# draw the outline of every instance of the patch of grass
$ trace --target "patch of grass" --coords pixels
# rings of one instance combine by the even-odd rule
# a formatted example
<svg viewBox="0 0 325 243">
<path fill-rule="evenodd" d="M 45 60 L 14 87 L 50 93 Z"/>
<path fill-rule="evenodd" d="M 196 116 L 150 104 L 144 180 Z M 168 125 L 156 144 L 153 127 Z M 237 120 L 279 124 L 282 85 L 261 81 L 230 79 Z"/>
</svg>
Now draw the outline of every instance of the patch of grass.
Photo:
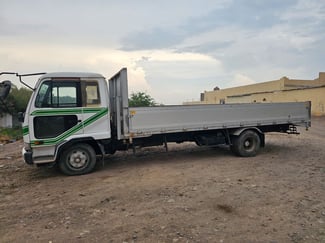
<svg viewBox="0 0 325 243">
<path fill-rule="evenodd" d="M 23 135 L 22 134 L 22 129 L 21 127 L 9 128 L 1 128 L 0 126 L 0 140 L 4 140 L 2 141 L 9 140 L 17 140 L 21 139 Z"/>
</svg>

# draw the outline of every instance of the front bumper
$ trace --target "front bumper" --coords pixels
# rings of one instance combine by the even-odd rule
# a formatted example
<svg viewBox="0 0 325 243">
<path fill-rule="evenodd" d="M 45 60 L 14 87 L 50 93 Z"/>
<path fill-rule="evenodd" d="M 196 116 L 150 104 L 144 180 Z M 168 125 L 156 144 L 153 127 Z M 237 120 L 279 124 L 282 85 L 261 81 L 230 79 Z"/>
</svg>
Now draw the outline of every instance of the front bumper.
<svg viewBox="0 0 325 243">
<path fill-rule="evenodd" d="M 26 147 L 23 147 L 22 152 L 23 157 L 25 162 L 30 165 L 31 165 L 35 162 L 33 162 L 33 158 L 32 155 L 33 155 L 32 151 L 28 151 L 24 148 Z"/>
</svg>

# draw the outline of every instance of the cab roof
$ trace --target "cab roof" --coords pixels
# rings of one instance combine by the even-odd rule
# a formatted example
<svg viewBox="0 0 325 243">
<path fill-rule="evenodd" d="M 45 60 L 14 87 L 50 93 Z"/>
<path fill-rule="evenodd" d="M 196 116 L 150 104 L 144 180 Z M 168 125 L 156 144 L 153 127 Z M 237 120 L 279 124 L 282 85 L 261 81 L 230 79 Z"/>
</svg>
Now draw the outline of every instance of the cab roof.
<svg viewBox="0 0 325 243">
<path fill-rule="evenodd" d="M 42 76 L 41 75 L 41 79 L 48 78 L 104 78 L 104 76 L 100 74 L 96 73 L 80 72 L 54 72 L 52 73 L 48 73 Z"/>
</svg>

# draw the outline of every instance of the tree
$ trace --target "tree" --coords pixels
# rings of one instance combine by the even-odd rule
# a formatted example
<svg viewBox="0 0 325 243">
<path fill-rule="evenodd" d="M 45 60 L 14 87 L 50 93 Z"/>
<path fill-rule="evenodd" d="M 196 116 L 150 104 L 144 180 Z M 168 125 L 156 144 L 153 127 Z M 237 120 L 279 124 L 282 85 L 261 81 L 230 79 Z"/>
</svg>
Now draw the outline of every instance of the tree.
<svg viewBox="0 0 325 243">
<path fill-rule="evenodd" d="M 155 106 L 156 104 L 155 100 L 148 94 L 145 92 L 134 92 L 136 93 L 132 93 L 129 99 L 129 106 L 132 107 L 140 107 Z"/>
<path fill-rule="evenodd" d="M 10 93 L 6 99 L 0 107 L 0 112 L 11 113 L 11 114 L 19 112 L 25 112 L 28 102 L 32 93 L 32 91 L 28 89 L 24 88 L 22 88 L 18 89 L 16 86 L 12 86 L 11 92 Z"/>
</svg>

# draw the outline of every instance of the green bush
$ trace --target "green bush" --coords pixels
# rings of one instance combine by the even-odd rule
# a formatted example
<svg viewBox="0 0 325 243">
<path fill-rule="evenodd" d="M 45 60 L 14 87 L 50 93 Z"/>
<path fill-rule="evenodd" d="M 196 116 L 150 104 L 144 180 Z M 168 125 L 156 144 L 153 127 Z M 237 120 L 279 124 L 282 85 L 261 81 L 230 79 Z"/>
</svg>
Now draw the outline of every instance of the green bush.
<svg viewBox="0 0 325 243">
<path fill-rule="evenodd" d="M 0 140 L 17 140 L 21 139 L 23 135 L 22 134 L 22 129 L 21 127 L 9 128 L 1 128 L 0 126 Z"/>
</svg>

